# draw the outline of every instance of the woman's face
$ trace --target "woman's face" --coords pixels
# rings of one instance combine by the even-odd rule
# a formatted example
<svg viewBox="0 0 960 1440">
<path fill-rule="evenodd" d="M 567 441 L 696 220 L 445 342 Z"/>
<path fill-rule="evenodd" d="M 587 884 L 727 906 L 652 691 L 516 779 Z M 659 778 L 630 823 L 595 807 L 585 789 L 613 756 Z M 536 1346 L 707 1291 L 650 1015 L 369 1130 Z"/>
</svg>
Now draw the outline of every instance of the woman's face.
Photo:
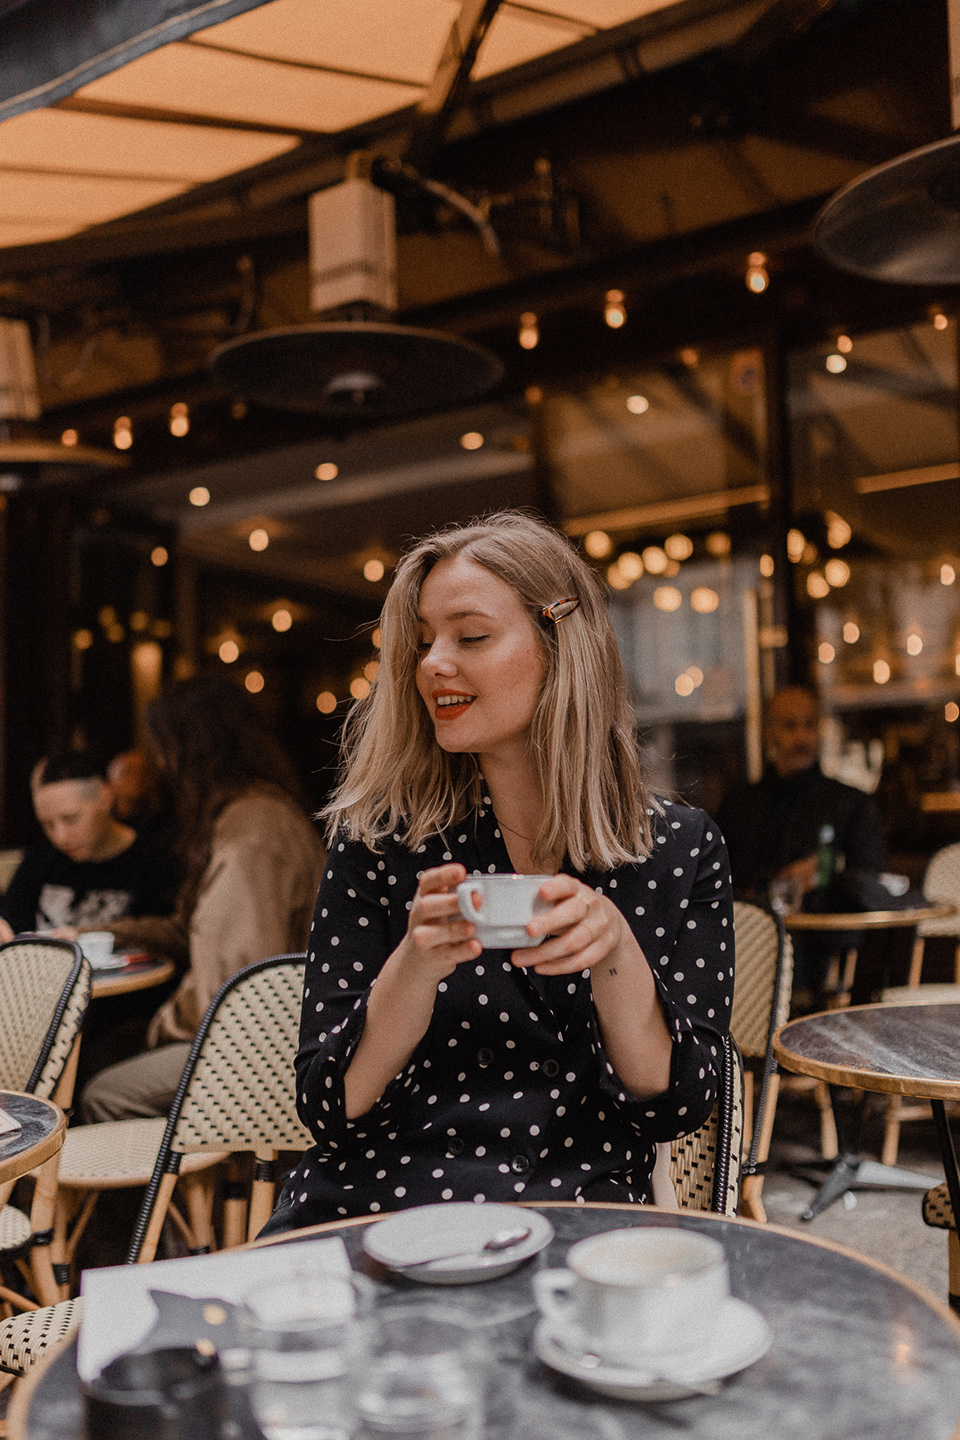
<svg viewBox="0 0 960 1440">
<path fill-rule="evenodd" d="M 522 755 L 547 671 L 540 638 L 516 591 L 508 584 L 467 557 L 457 556 L 438 561 L 422 586 L 420 600 L 421 649 L 416 682 L 434 726 L 438 744 L 448 752 L 506 757 L 512 752 Z"/>
</svg>

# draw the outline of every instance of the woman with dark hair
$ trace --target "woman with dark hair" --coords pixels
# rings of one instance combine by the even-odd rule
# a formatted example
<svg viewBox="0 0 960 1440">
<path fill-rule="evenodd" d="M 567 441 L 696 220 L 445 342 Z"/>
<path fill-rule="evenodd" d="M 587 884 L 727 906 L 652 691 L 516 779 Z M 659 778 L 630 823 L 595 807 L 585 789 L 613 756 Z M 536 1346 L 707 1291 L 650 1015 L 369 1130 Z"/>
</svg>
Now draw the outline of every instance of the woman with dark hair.
<svg viewBox="0 0 960 1440">
<path fill-rule="evenodd" d="M 728 867 L 721 833 L 705 813 L 651 796 L 638 753 L 632 705 L 599 580 L 566 540 L 544 523 L 508 512 L 424 538 L 403 557 L 383 608 L 379 677 L 347 722 L 343 779 L 326 812 L 333 841 L 309 940 L 297 1070 L 298 1111 L 317 1142 L 288 1178 L 268 1233 L 347 1216 L 448 1200 L 583 1200 L 642 1202 L 650 1198 L 657 1146 L 699 1127 L 714 1106 L 733 987 L 734 944 Z M 459 913 L 457 885 L 490 871 L 536 875 L 543 907 L 525 927 L 536 948 L 482 949 L 474 924 Z"/>
<path fill-rule="evenodd" d="M 111 925 L 118 946 L 168 955 L 187 967 L 174 994 L 154 1015 L 147 1033 L 148 1051 L 101 1072 L 84 1088 L 83 1113 L 89 1121 L 163 1115 L 169 1110 L 192 1038 L 210 1001 L 223 981 L 246 965 L 269 955 L 303 949 L 323 861 L 323 848 L 299 801 L 299 790 L 289 763 L 245 694 L 232 682 L 212 677 L 199 677 L 178 683 L 149 709 L 148 726 L 157 763 L 172 794 L 177 826 L 177 846 L 185 871 L 175 914 L 167 920 L 152 918 L 119 921 Z"/>
</svg>

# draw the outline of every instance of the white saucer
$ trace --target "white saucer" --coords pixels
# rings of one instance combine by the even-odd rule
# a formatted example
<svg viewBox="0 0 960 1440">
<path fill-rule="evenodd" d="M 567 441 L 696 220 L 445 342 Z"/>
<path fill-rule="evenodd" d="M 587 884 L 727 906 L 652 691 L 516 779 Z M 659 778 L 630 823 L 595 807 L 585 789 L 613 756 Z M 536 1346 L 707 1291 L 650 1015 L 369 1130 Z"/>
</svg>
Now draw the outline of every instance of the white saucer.
<svg viewBox="0 0 960 1440">
<path fill-rule="evenodd" d="M 553 1329 L 547 1320 L 540 1320 L 534 1335 L 534 1351 L 544 1363 L 601 1394 L 624 1400 L 654 1402 L 685 1398 L 698 1393 L 715 1393 L 723 1379 L 751 1365 L 764 1355 L 772 1343 L 772 1334 L 764 1317 L 749 1304 L 730 1297 L 711 1323 L 711 1330 L 705 1341 L 695 1349 L 664 1357 L 644 1370 L 605 1364 L 594 1355 L 577 1351 Z"/>
<path fill-rule="evenodd" d="M 97 960 L 89 960 L 91 970 L 96 972 L 113 970 L 125 967 L 128 962 L 128 955 L 123 952 L 113 951 L 110 955 Z"/>
<path fill-rule="evenodd" d="M 498 1203 L 451 1202 L 416 1207 L 399 1212 L 365 1229 L 363 1248 L 372 1259 L 412 1279 L 435 1285 L 463 1284 L 501 1277 L 544 1248 L 554 1236 L 553 1224 L 538 1212 Z M 485 1242 L 500 1231 L 529 1225 L 530 1234 L 507 1251 L 480 1253 Z M 403 1268 L 436 1253 L 458 1251 L 458 1256 L 431 1262 L 410 1270 Z M 471 1252 L 467 1260 L 460 1252 Z"/>
</svg>

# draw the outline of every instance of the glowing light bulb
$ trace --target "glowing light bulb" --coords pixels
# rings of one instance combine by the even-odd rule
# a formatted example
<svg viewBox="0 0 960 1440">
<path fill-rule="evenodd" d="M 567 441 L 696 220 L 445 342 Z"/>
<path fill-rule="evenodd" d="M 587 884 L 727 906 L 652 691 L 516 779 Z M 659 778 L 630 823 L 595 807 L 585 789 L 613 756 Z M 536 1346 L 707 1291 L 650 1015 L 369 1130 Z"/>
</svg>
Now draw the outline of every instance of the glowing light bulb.
<svg viewBox="0 0 960 1440">
<path fill-rule="evenodd" d="M 160 568 L 166 565 L 169 559 L 169 555 L 165 546 L 155 546 L 151 552 L 150 558 L 151 562 L 155 567 Z"/>
<path fill-rule="evenodd" d="M 960 706 L 955 702 L 951 701 L 946 703 L 944 711 L 945 720 L 950 723 L 956 722 L 960 716 Z"/>
<path fill-rule="evenodd" d="M 626 407 L 630 413 L 637 415 L 645 414 L 650 409 L 650 402 L 646 397 L 640 394 L 636 394 L 627 397 L 626 402 Z"/>
<path fill-rule="evenodd" d="M 805 536 L 797 529 L 789 529 L 787 537 L 787 551 L 789 560 L 793 563 L 800 563 L 807 543 Z"/>
<path fill-rule="evenodd" d="M 316 698 L 316 708 L 323 714 L 331 714 L 336 708 L 337 703 L 335 695 L 329 691 L 321 691 Z"/>
<path fill-rule="evenodd" d="M 612 289 L 607 292 L 605 297 L 604 314 L 605 323 L 611 328 L 620 328 L 625 324 L 627 315 L 624 303 L 624 296 L 621 290 Z"/>
<path fill-rule="evenodd" d="M 956 572 L 954 566 L 948 563 L 944 563 L 940 568 L 940 578 L 941 584 L 948 586 L 954 584 L 956 579 Z"/>
<path fill-rule="evenodd" d="M 769 285 L 769 274 L 766 266 L 767 256 L 762 252 L 752 252 L 748 258 L 745 280 L 748 289 L 757 294 L 765 292 Z"/>
<path fill-rule="evenodd" d="M 775 571 L 775 563 L 773 557 L 767 553 L 760 556 L 759 566 L 760 574 L 765 578 L 771 578 Z"/>
<path fill-rule="evenodd" d="M 61 435 L 61 444 L 67 447 L 75 447 L 78 443 L 78 432 L 73 428 L 64 430 Z"/>
<path fill-rule="evenodd" d="M 697 612 L 703 614 L 711 613 L 717 609 L 720 603 L 718 593 L 709 587 L 703 586 L 698 586 L 691 592 L 690 601 L 692 608 Z"/>
<path fill-rule="evenodd" d="M 906 649 L 908 654 L 915 657 L 921 654 L 923 649 L 923 641 L 921 636 L 917 632 L 912 632 L 907 636 L 906 643 Z"/>
<path fill-rule="evenodd" d="M 814 599 L 823 599 L 829 594 L 830 588 L 829 583 L 823 575 L 814 571 L 807 576 L 806 586 L 808 595 Z"/>
<path fill-rule="evenodd" d="M 282 607 L 274 612 L 271 618 L 271 624 L 275 631 L 282 633 L 290 630 L 293 623 L 293 618 L 289 609 Z"/>
<path fill-rule="evenodd" d="M 838 549 L 844 547 L 852 537 L 852 529 L 846 520 L 834 512 L 827 511 L 825 516 L 827 523 L 827 541 L 831 549 Z"/>
<path fill-rule="evenodd" d="M 539 342 L 540 336 L 537 315 L 533 312 L 525 312 L 521 315 L 518 336 L 518 342 L 521 348 L 528 350 L 535 349 Z"/>
<path fill-rule="evenodd" d="M 630 584 L 644 575 L 645 559 L 631 550 L 621 553 L 617 563 L 620 571 Z"/>
<path fill-rule="evenodd" d="M 591 558 L 602 559 L 609 555 L 614 547 L 610 536 L 604 530 L 589 531 L 584 538 L 584 547 Z"/>
<path fill-rule="evenodd" d="M 314 472 L 315 478 L 323 482 L 331 481 L 337 478 L 339 474 L 339 468 L 334 462 L 323 462 L 316 467 Z M 322 692 L 326 694 L 330 692 Z"/>
<path fill-rule="evenodd" d="M 202 507 L 207 505 L 210 500 L 210 493 L 207 487 L 203 486 L 195 486 L 189 493 L 188 497 L 190 504 L 196 507 Z"/>
<path fill-rule="evenodd" d="M 661 574 L 667 569 L 668 559 L 666 553 L 660 546 L 647 546 L 642 553 L 642 561 L 645 568 L 652 574 Z"/>
<path fill-rule="evenodd" d="M 133 443 L 132 424 L 130 417 L 121 415 L 114 423 L 113 436 L 113 443 L 116 449 L 125 450 L 131 448 Z"/>
<path fill-rule="evenodd" d="M 265 682 L 262 674 L 256 670 L 251 670 L 246 676 L 244 682 L 246 689 L 251 693 L 259 693 L 263 690 Z"/>
<path fill-rule="evenodd" d="M 860 630 L 858 626 L 855 622 L 849 621 L 843 625 L 843 638 L 846 643 L 853 644 L 859 640 L 860 636 Z"/>
<path fill-rule="evenodd" d="M 248 543 L 251 550 L 259 553 L 265 550 L 269 546 L 270 540 L 268 532 L 260 526 L 251 531 L 248 537 Z"/>
<path fill-rule="evenodd" d="M 875 682 L 879 684 L 885 684 L 891 679 L 891 668 L 888 662 L 882 659 L 877 659 L 873 665 L 873 677 Z"/>
<path fill-rule="evenodd" d="M 220 659 L 223 663 L 230 664 L 234 663 L 239 657 L 240 652 L 239 647 L 235 641 L 231 639 L 227 639 L 221 643 L 218 650 L 218 654 Z"/>
<path fill-rule="evenodd" d="M 847 360 L 841 353 L 832 353 L 826 357 L 825 363 L 825 367 L 828 372 L 835 375 L 843 373 L 847 367 Z"/>
<path fill-rule="evenodd" d="M 935 329 L 939 331 L 943 331 L 947 329 L 949 325 L 949 320 L 947 316 L 941 312 L 936 312 L 932 318 L 932 322 Z"/>
<path fill-rule="evenodd" d="M 847 334 L 842 334 L 837 337 L 836 344 L 836 349 L 843 355 L 849 354 L 853 348 L 853 341 Z"/>
<path fill-rule="evenodd" d="M 374 583 L 379 582 L 383 578 L 385 571 L 385 567 L 382 561 L 374 558 L 369 560 L 364 564 L 363 571 L 364 576 L 369 582 Z"/>
<path fill-rule="evenodd" d="M 360 676 L 352 680 L 349 687 L 351 695 L 356 699 L 364 699 L 370 693 L 371 687 L 370 682 L 364 677 Z"/>
<path fill-rule="evenodd" d="M 830 586 L 839 588 L 845 586 L 850 578 L 850 566 L 844 561 L 837 558 L 828 560 L 824 567 L 824 575 Z"/>
<path fill-rule="evenodd" d="M 692 679 L 686 672 L 677 677 L 674 683 L 676 693 L 683 697 L 691 695 L 695 687 Z"/>
<path fill-rule="evenodd" d="M 460 438 L 460 444 L 463 449 L 470 451 L 477 450 L 483 446 L 484 442 L 484 436 L 479 432 L 474 431 L 464 433 Z"/>
<path fill-rule="evenodd" d="M 818 659 L 823 664 L 829 664 L 833 662 L 836 653 L 833 645 L 828 642 L 823 642 L 819 645 L 818 652 Z"/>
<path fill-rule="evenodd" d="M 653 598 L 655 607 L 666 612 L 673 612 L 680 608 L 682 601 L 682 594 L 677 588 L 670 586 L 659 586 L 654 592 Z"/>
<path fill-rule="evenodd" d="M 190 427 L 189 406 L 183 402 L 177 402 L 171 406 L 169 421 L 169 429 L 171 434 L 176 437 L 184 437 L 189 431 Z"/>
<path fill-rule="evenodd" d="M 679 533 L 669 536 L 664 543 L 664 551 L 671 560 L 679 562 L 686 560 L 692 555 L 694 547 L 691 539 L 684 534 Z"/>
</svg>

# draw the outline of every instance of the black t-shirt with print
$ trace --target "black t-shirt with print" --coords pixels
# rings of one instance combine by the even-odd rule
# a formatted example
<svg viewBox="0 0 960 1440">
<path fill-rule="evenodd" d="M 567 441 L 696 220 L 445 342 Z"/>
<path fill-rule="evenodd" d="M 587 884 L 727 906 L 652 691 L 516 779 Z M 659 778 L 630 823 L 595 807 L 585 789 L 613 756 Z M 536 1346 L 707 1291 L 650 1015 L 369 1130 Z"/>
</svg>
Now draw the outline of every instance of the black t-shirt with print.
<svg viewBox="0 0 960 1440">
<path fill-rule="evenodd" d="M 16 933 L 78 925 L 109 928 L 110 922 L 123 916 L 166 915 L 172 912 L 179 881 L 179 867 L 168 848 L 149 836 L 139 835 L 128 848 L 113 858 L 103 861 L 76 862 L 48 842 L 28 852 L 13 877 L 6 893 L 0 897 L 0 914 Z"/>
</svg>

